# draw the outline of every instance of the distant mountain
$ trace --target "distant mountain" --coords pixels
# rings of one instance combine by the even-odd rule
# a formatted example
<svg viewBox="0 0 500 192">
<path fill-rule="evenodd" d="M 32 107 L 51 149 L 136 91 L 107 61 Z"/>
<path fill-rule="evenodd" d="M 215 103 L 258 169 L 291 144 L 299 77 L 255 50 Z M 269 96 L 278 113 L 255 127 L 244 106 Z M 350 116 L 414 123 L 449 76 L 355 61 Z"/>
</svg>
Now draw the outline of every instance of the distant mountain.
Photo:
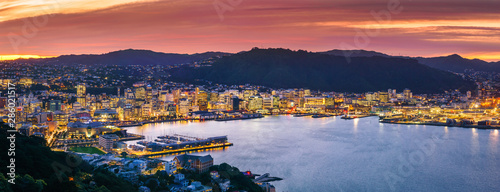
<svg viewBox="0 0 500 192">
<path fill-rule="evenodd" d="M 332 50 L 323 52 L 317 52 L 323 54 L 327 54 L 337 56 L 346 56 L 346 55 L 350 57 L 371 57 L 375 56 L 384 57 L 392 57 L 392 56 L 382 53 L 373 51 L 359 50 L 340 50 L 336 49 Z"/>
<path fill-rule="evenodd" d="M 454 54 L 447 56 L 440 57 L 426 58 L 421 57 L 415 58 L 421 63 L 427 65 L 431 67 L 439 69 L 446 70 L 463 73 L 467 69 L 473 69 L 477 71 L 500 72 L 500 62 L 487 62 L 482 60 L 476 59 L 471 60 L 471 59 L 462 58 L 460 55 Z"/>
<path fill-rule="evenodd" d="M 32 63 L 41 63 L 76 64 L 85 64 L 89 65 L 96 64 L 127 65 L 142 65 L 146 64 L 161 65 L 170 65 L 188 63 L 205 60 L 211 58 L 232 55 L 232 53 L 216 52 L 209 52 L 194 54 L 181 54 L 156 52 L 148 50 L 126 49 L 103 54 L 64 55 L 55 58 L 37 59 L 20 59 L 17 61 Z M 447 56 L 426 58 L 422 57 L 393 56 L 375 51 L 359 50 L 341 50 L 336 49 L 328 51 L 318 52 L 316 53 L 342 57 L 347 55 L 350 57 L 371 57 L 410 58 L 415 59 L 422 64 L 438 69 L 455 72 L 462 73 L 467 69 L 473 69 L 477 71 L 500 72 L 500 62 L 488 62 L 477 59 L 467 59 L 455 54 Z"/>
<path fill-rule="evenodd" d="M 97 64 L 126 65 L 143 65 L 147 64 L 158 65 L 172 65 L 177 64 L 190 63 L 207 59 L 218 56 L 229 55 L 229 53 L 217 52 L 208 52 L 196 54 L 186 54 L 164 53 L 147 50 L 142 50 L 128 49 L 97 55 L 98 54 L 76 55 L 64 55 L 53 58 L 30 60 L 34 62 L 68 64 L 68 65 L 75 64 L 86 64 L 90 65 Z"/>
<path fill-rule="evenodd" d="M 500 62 L 487 62 L 482 60 L 476 59 L 468 59 L 464 58 L 459 55 L 455 54 L 447 56 L 424 58 L 426 57 L 411 57 L 397 56 L 393 56 L 378 52 L 373 51 L 359 50 L 335 50 L 337 49 L 323 52 L 319 52 L 317 53 L 339 56 L 343 56 L 347 55 L 351 57 L 370 57 L 377 56 L 384 57 L 407 58 L 412 58 L 418 60 L 422 64 L 438 69 L 455 72 L 462 73 L 467 69 L 473 69 L 477 71 L 500 72 Z"/>
<path fill-rule="evenodd" d="M 223 57 L 219 59 L 210 67 L 192 68 L 186 67 L 178 69 L 172 72 L 172 79 L 177 81 L 192 82 L 196 79 L 202 79 L 225 84 L 250 84 L 261 85 L 278 88 L 307 88 L 328 91 L 354 92 L 378 91 L 393 88 L 399 90 L 408 88 L 417 93 L 440 93 L 445 90 L 456 89 L 468 89 L 473 88 L 474 84 L 452 73 L 443 71 L 419 64 L 417 60 L 411 59 L 375 56 L 371 57 L 352 57 L 349 64 L 344 57 L 303 51 L 293 51 L 286 49 L 261 49 L 255 48 L 250 51 Z"/>
</svg>

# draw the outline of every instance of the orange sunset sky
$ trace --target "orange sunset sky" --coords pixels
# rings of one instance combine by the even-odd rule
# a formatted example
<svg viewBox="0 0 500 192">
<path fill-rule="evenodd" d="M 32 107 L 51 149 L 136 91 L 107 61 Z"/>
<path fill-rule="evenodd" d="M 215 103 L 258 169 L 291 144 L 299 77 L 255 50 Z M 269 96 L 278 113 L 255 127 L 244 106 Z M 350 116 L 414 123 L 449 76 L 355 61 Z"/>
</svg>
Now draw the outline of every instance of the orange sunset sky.
<svg viewBox="0 0 500 192">
<path fill-rule="evenodd" d="M 345 48 L 372 50 L 394 55 L 421 56 L 438 56 L 456 53 L 468 58 L 478 58 L 490 61 L 500 61 L 500 1 L 495 0 L 249 0 L 3 0 L 0 4 L 0 55 L 5 59 L 24 55 L 39 56 L 55 56 L 65 54 L 97 54 L 129 48 L 175 53 L 195 53 L 211 51 L 237 52 L 257 47 L 279 47 L 312 51 L 322 51 Z"/>
</svg>

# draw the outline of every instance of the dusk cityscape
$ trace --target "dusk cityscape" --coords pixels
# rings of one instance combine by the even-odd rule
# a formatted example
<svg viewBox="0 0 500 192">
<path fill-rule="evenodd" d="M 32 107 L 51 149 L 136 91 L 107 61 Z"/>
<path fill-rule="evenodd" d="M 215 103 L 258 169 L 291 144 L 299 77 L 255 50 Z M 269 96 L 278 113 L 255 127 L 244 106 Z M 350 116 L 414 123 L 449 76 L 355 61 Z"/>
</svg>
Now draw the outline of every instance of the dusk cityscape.
<svg viewBox="0 0 500 192">
<path fill-rule="evenodd" d="M 1 131 L 0 192 L 49 192 L 123 192 L 188 192 L 403 191 L 500 191 L 500 49 L 500 2 L 488 0 L 374 0 L 314 0 L 310 1 L 288 0 L 261 1 L 227 0 L 202 1 L 198 0 L 11 0 L 0 3 L 0 122 Z"/>
</svg>

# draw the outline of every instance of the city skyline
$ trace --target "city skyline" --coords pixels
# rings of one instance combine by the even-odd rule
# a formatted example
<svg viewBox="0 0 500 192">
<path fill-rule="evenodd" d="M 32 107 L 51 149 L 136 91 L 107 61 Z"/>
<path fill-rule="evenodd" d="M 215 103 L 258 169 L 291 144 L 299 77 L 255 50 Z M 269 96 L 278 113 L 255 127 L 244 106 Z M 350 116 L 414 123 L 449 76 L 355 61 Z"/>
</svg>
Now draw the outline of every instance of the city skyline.
<svg viewBox="0 0 500 192">
<path fill-rule="evenodd" d="M 500 61 L 500 52 L 496 49 L 500 45 L 498 17 L 500 13 L 496 8 L 500 3 L 486 0 L 473 2 L 444 0 L 436 1 L 360 1 L 355 2 L 315 0 L 306 3 L 301 1 L 217 1 L 108 1 L 96 3 L 81 1 L 54 0 L 41 2 L 35 1 L 11 1 L 1 3 L 0 36 L 5 37 L 0 40 L 0 55 L 5 59 L 9 55 L 55 56 L 69 54 L 98 54 L 131 48 L 151 50 L 170 53 L 199 53 L 209 51 L 220 51 L 234 53 L 256 47 L 282 47 L 296 50 L 323 51 L 334 49 L 356 49 L 373 50 L 393 55 L 433 57 L 457 53 L 467 58 L 477 58 L 489 61 Z"/>
</svg>

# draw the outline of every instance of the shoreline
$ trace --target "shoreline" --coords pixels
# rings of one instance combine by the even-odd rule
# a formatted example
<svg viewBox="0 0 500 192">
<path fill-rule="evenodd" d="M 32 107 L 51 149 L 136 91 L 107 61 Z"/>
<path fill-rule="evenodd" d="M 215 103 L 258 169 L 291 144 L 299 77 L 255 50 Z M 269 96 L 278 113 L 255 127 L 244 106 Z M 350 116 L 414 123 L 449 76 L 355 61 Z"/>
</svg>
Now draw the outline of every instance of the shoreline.
<svg viewBox="0 0 500 192">
<path fill-rule="evenodd" d="M 176 119 L 166 120 L 150 121 L 144 122 L 128 125 L 116 126 L 122 128 L 139 126 L 156 123 L 172 122 L 183 121 L 216 121 L 221 122 L 232 121 L 243 120 L 256 119 L 263 118 L 267 116 L 272 116 L 291 115 L 294 117 L 299 117 L 313 115 L 311 114 L 306 114 L 298 116 L 294 116 L 295 114 L 275 114 L 271 115 L 264 115 L 260 117 L 242 118 L 215 119 Z M 414 125 L 419 125 L 440 126 L 455 127 L 466 128 L 489 129 L 500 129 L 500 125 L 449 125 L 445 123 L 435 122 L 393 122 L 385 120 L 381 120 L 378 122 L 390 124 Z M 379 115 L 360 115 L 356 117 L 346 117 L 342 115 L 333 115 L 329 117 L 334 117 L 341 116 L 341 119 L 348 120 L 360 119 L 362 118 L 378 116 Z"/>
<path fill-rule="evenodd" d="M 383 123 L 392 124 L 412 125 L 422 125 L 439 126 L 452 127 L 467 128 L 486 129 L 484 130 L 491 129 L 500 129 L 500 125 L 498 125 L 494 127 L 490 125 L 449 125 L 445 123 L 433 122 L 424 123 L 416 122 L 393 122 L 381 120 L 379 122 Z"/>
</svg>

